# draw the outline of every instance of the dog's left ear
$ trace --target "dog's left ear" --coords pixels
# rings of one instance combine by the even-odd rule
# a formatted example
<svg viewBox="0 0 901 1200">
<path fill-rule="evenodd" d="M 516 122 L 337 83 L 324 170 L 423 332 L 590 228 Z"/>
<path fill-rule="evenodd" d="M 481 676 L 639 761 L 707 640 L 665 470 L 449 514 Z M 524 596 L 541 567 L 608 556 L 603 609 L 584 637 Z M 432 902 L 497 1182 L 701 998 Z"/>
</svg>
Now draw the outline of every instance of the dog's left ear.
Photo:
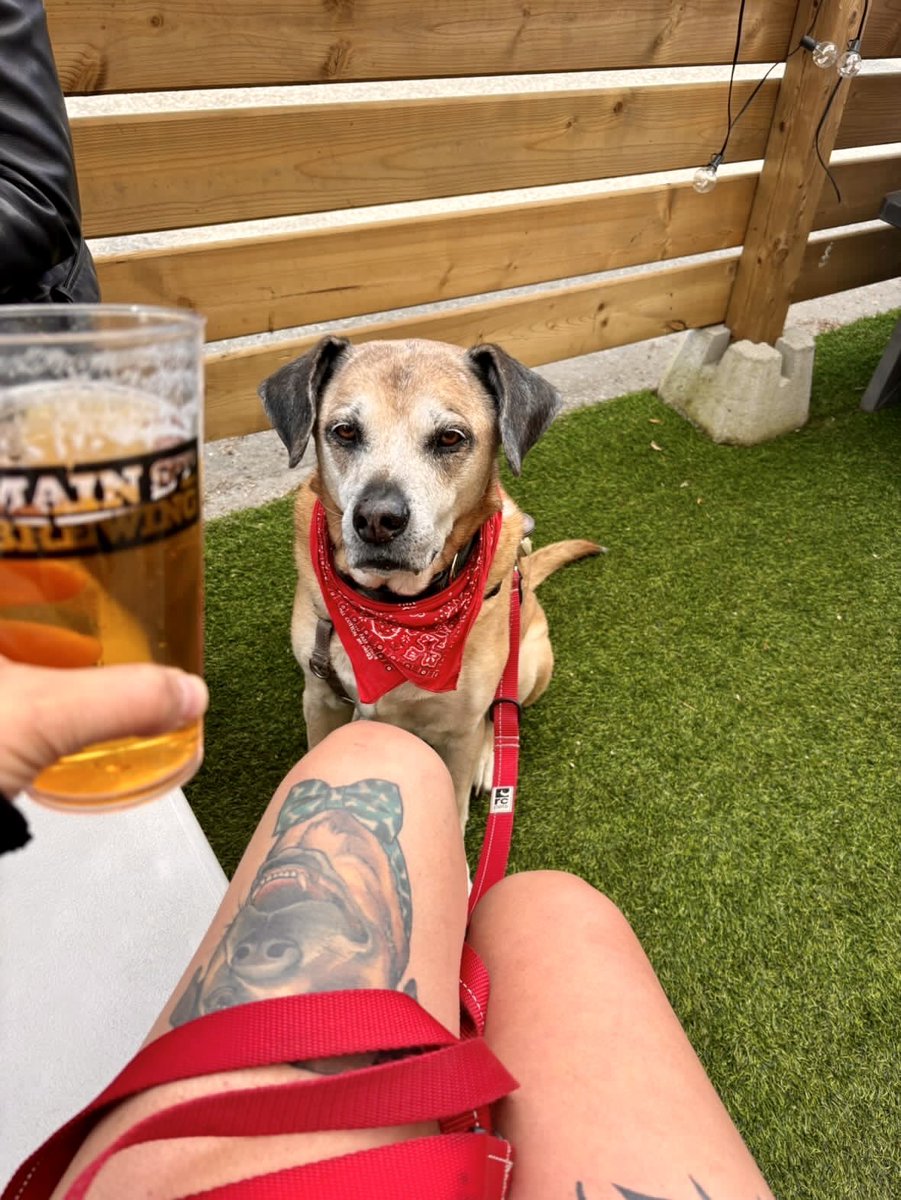
<svg viewBox="0 0 901 1200">
<path fill-rule="evenodd" d="M 345 339 L 327 335 L 320 340 L 312 350 L 281 368 L 261 383 L 258 392 L 268 417 L 289 452 L 289 467 L 295 467 L 302 457 L 313 428 L 321 394 L 351 343 Z"/>
<path fill-rule="evenodd" d="M 520 474 L 523 459 L 528 451 L 544 433 L 561 408 L 561 401 L 556 389 L 540 376 L 493 344 L 481 344 L 469 350 L 466 357 L 479 380 L 492 396 L 497 406 L 499 431 L 504 452 L 514 474 Z"/>
</svg>

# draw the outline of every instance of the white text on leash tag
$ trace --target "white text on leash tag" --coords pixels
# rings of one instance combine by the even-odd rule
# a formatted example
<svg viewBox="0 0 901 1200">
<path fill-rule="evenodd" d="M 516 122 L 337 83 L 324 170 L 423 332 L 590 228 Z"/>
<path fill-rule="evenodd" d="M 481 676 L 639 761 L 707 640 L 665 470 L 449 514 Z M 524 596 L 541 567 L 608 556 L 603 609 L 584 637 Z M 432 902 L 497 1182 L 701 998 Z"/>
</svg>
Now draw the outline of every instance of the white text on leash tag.
<svg viewBox="0 0 901 1200">
<path fill-rule="evenodd" d="M 492 787 L 489 812 L 492 814 L 499 813 L 512 813 L 514 807 L 515 787 L 511 786 L 501 786 L 497 787 Z"/>
</svg>

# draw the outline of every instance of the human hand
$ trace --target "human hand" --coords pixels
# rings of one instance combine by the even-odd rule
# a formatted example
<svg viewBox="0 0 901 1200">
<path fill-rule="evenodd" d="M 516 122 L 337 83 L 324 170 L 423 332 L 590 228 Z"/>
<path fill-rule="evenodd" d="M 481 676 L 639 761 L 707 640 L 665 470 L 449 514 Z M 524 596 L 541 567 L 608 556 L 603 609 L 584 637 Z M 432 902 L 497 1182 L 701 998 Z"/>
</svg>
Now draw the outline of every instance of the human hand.
<svg viewBox="0 0 901 1200">
<path fill-rule="evenodd" d="M 202 715 L 209 703 L 206 686 L 200 678 L 172 668 L 147 663 L 70 669 L 38 667 L 15 662 L 0 655 L 0 792 L 10 798 L 31 783 L 41 771 L 59 758 L 97 742 L 133 735 L 150 736 L 179 728 Z"/>
</svg>

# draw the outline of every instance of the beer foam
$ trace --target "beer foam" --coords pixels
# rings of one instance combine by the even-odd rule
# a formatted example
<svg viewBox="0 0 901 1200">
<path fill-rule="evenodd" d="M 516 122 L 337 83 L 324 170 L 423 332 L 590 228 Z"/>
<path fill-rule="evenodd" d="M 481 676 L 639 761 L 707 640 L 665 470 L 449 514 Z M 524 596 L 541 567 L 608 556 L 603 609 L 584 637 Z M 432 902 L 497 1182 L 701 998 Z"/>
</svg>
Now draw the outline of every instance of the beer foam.
<svg viewBox="0 0 901 1200">
<path fill-rule="evenodd" d="M 196 433 L 191 412 L 156 395 L 111 383 L 92 383 L 74 380 L 23 384 L 0 391 L 0 466 L 19 465 L 70 464 L 103 460 L 144 453 L 186 440 Z"/>
</svg>

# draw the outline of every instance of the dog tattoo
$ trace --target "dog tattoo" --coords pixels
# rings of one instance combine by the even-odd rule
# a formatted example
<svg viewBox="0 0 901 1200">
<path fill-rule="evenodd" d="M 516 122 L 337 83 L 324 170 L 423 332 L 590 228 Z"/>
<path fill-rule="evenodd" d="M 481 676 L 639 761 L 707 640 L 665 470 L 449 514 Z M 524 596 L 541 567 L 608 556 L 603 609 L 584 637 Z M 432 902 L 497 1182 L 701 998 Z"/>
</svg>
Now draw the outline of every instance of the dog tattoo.
<svg viewBox="0 0 901 1200">
<path fill-rule="evenodd" d="M 274 842 L 235 915 L 206 964 L 198 968 L 176 1005 L 169 1022 L 174 1027 L 210 1012 L 261 999 L 303 993 L 364 988 L 399 989 L 416 996 L 415 980 L 403 981 L 408 964 L 412 916 L 412 898 L 406 862 L 398 841 L 403 819 L 402 793 L 394 782 L 371 778 L 337 788 L 312 778 L 293 785 L 281 807 L 274 830 Z"/>
</svg>

